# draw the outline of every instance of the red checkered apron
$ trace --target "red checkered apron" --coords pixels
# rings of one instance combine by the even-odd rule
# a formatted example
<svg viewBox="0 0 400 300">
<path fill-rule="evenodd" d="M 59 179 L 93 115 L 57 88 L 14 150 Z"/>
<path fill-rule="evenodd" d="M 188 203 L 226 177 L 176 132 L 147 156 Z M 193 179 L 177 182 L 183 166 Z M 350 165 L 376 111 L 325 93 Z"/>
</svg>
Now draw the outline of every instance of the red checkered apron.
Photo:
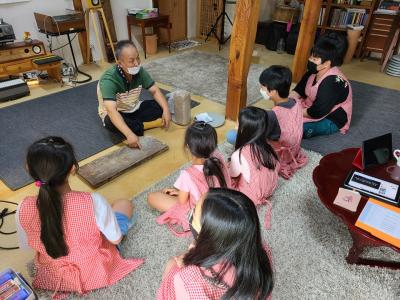
<svg viewBox="0 0 400 300">
<path fill-rule="evenodd" d="M 239 191 L 246 195 L 253 201 L 256 206 L 267 205 L 267 209 L 265 219 L 265 226 L 268 230 L 270 227 L 270 222 L 272 210 L 272 205 L 269 199 L 272 195 L 277 186 L 278 178 L 279 162 L 275 162 L 277 163 L 275 170 L 271 170 L 262 166 L 258 169 L 251 154 L 250 145 L 247 145 L 242 148 L 241 155 L 245 158 L 248 163 L 250 170 L 250 184 L 241 176 L 234 180 L 234 188 Z"/>
<path fill-rule="evenodd" d="M 182 281 L 183 281 L 185 290 L 189 297 L 189 299 L 204 300 L 216 300 L 221 298 L 227 289 L 220 287 L 214 285 L 205 280 L 203 276 L 199 267 L 191 265 L 180 269 L 177 267 L 173 268 L 168 275 L 163 281 L 155 299 L 160 300 L 173 300 L 177 299 L 175 294 L 174 283 L 174 278 L 176 275 L 181 277 Z"/>
<path fill-rule="evenodd" d="M 189 192 L 189 201 L 184 204 L 178 203 L 168 210 L 156 218 L 156 222 L 160 225 L 167 224 L 169 229 L 174 235 L 179 237 L 190 236 L 191 232 L 190 231 L 188 219 L 188 214 L 191 208 L 195 207 L 196 203 L 198 199 L 194 199 Z M 189 175 L 191 179 L 198 188 L 201 194 L 205 194 L 209 189 L 204 173 L 192 165 L 186 171 Z M 228 168 L 222 155 L 222 154 L 217 151 L 215 151 L 212 156 L 218 158 L 222 165 L 223 174 L 228 187 L 231 187 L 231 180 L 229 174 Z M 219 186 L 218 180 L 214 177 L 214 186 Z M 177 229 L 182 226 L 182 230 Z"/>
<path fill-rule="evenodd" d="M 272 109 L 275 113 L 281 130 L 282 131 L 278 142 L 272 141 L 270 143 L 278 155 L 280 162 L 280 166 L 279 175 L 286 179 L 292 177 L 297 170 L 306 165 L 309 160 L 301 148 L 301 143 L 303 132 L 303 109 L 300 102 L 296 100 L 296 104 L 290 109 L 279 106 L 276 106 Z"/>
<path fill-rule="evenodd" d="M 214 285 L 205 279 L 201 271 L 200 267 L 192 265 L 181 268 L 177 266 L 173 267 L 163 280 L 157 294 L 156 300 L 182 300 L 177 298 L 175 293 L 174 280 L 175 276 L 180 276 L 184 284 L 185 291 L 188 295 L 189 299 L 198 300 L 216 300 L 221 298 L 227 290 L 227 288 L 221 287 Z M 268 246 L 264 245 L 264 248 L 271 262 L 272 258 L 271 252 Z M 225 281 L 228 284 L 232 284 L 227 277 Z M 267 299 L 272 299 L 271 294 Z"/>
<path fill-rule="evenodd" d="M 68 249 L 68 255 L 55 259 L 47 255 L 45 248 L 40 239 L 40 220 L 36 204 L 37 197 L 28 197 L 21 203 L 19 213 L 20 222 L 27 235 L 29 245 L 36 251 L 35 259 L 36 271 L 33 286 L 37 288 L 55 291 L 54 298 L 60 298 L 66 295 L 58 292 L 75 292 L 82 294 L 95 289 L 112 285 L 132 271 L 139 267 L 144 261 L 143 259 L 123 259 L 114 245 L 104 238 L 97 226 L 95 218 L 92 198 L 89 193 L 79 192 L 69 192 L 63 196 L 63 207 L 64 213 L 63 218 L 64 236 Z"/>
</svg>

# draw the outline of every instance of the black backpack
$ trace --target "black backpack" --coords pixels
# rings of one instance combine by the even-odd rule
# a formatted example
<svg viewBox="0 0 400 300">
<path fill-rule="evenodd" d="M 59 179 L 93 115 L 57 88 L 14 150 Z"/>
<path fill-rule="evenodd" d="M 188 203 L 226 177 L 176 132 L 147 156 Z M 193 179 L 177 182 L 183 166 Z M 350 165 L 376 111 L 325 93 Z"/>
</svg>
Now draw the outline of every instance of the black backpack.
<svg viewBox="0 0 400 300">
<path fill-rule="evenodd" d="M 287 23 L 273 22 L 268 28 L 268 32 L 267 36 L 266 45 L 265 45 L 267 49 L 274 51 L 277 49 L 278 41 L 282 38 L 286 39 L 287 32 L 286 31 Z"/>
</svg>

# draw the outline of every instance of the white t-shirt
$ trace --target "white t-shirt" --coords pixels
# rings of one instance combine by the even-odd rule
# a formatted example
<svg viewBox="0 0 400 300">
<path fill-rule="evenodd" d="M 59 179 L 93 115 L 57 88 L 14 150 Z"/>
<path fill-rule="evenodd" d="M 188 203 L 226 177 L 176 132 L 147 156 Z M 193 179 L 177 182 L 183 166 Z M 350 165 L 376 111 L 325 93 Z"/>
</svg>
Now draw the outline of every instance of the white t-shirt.
<svg viewBox="0 0 400 300">
<path fill-rule="evenodd" d="M 120 239 L 122 235 L 114 213 L 110 205 L 104 197 L 96 193 L 92 193 L 91 196 L 92 196 L 94 212 L 97 226 L 107 240 L 112 241 L 116 241 Z M 18 237 L 19 245 L 22 250 L 26 250 L 30 249 L 28 242 L 27 236 L 25 231 L 22 227 L 19 221 L 19 211 L 20 205 L 18 205 L 15 216 L 16 220 L 17 235 Z"/>
<path fill-rule="evenodd" d="M 244 179 L 247 183 L 250 183 L 250 175 L 251 177 L 249 164 L 244 155 L 240 155 L 240 158 L 239 155 L 240 149 L 238 149 L 232 154 L 229 169 L 230 176 L 234 178 L 239 177 L 237 176 L 242 175 Z"/>
</svg>

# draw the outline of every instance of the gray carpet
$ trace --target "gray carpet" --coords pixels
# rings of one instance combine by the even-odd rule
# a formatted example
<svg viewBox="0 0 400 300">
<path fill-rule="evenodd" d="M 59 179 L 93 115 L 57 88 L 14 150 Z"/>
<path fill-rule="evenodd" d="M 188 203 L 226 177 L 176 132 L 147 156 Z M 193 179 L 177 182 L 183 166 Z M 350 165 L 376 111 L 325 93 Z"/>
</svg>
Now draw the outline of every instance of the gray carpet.
<svg viewBox="0 0 400 300">
<path fill-rule="evenodd" d="M 122 136 L 111 133 L 104 128 L 98 114 L 98 102 L 96 92 L 97 81 L 32 100 L 0 109 L 0 178 L 10 189 L 15 190 L 33 182 L 24 168 L 27 148 L 36 140 L 49 135 L 60 135 L 73 144 L 78 160 L 82 160 L 95 154 L 123 140 Z M 144 89 L 141 95 L 142 100 L 152 99 L 151 93 Z M 197 106 L 198 102 L 192 101 L 192 107 Z M 162 89 L 163 93 L 169 92 Z"/>
<path fill-rule="evenodd" d="M 302 141 L 302 147 L 321 153 L 323 155 L 334 152 L 337 152 L 345 148 L 356 147 L 361 147 L 363 141 L 392 131 L 393 139 L 393 145 L 394 149 L 400 147 L 400 91 L 380 87 L 355 81 L 351 81 L 353 92 L 353 112 L 351 126 L 347 134 L 343 135 L 339 133 L 328 136 L 316 137 Z"/>
<path fill-rule="evenodd" d="M 399 285 L 400 273 L 392 270 L 349 265 L 344 261 L 351 243 L 351 238 L 344 225 L 320 203 L 311 179 L 312 171 L 322 156 L 314 152 L 307 151 L 310 161 L 308 165 L 302 169 L 289 181 L 280 180 L 279 185 L 273 197 L 272 227 L 268 232 L 263 228 L 263 236 L 272 249 L 275 272 L 275 287 L 273 291 L 273 299 L 399 299 L 400 295 Z M 169 257 L 182 253 L 190 242 L 190 239 L 180 239 L 173 236 L 166 228 L 155 223 L 157 213 L 149 209 L 146 204 L 146 195 L 150 192 L 171 186 L 179 174 L 178 170 L 133 199 L 140 217 L 138 223 L 130 231 L 122 246 L 122 252 L 125 257 L 138 257 L 147 258 L 144 265 L 110 288 L 98 290 L 86 295 L 83 299 L 154 299 L 161 280 L 164 267 Z M 377 249 L 366 256 L 391 257 L 400 262 L 400 255 L 388 249 Z M 221 149 L 224 153 L 231 153 L 232 147 L 224 143 Z M 266 210 L 261 208 L 259 217 L 263 219 Z M 41 298 L 47 299 L 49 294 L 41 291 Z M 73 300 L 82 298 L 72 295 Z"/>
<path fill-rule="evenodd" d="M 222 104 L 226 104 L 228 69 L 228 60 L 218 55 L 205 53 L 198 51 L 188 51 L 184 53 L 159 59 L 144 65 L 146 69 L 153 77 L 157 81 L 182 89 L 187 90 L 196 95 L 199 95 Z M 248 94 L 247 103 L 252 104 L 261 99 L 259 91 L 259 76 L 266 66 L 252 64 L 248 76 Z"/>
</svg>

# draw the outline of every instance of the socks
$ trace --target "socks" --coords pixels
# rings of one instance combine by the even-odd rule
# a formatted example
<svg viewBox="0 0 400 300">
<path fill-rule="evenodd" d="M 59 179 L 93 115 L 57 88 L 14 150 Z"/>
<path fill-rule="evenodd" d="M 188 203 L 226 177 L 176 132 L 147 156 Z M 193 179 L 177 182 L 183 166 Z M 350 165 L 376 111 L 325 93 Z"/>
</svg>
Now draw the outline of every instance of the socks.
<svg viewBox="0 0 400 300">
<path fill-rule="evenodd" d="M 162 119 L 160 118 L 158 119 L 157 119 L 153 121 L 147 122 L 143 122 L 144 130 L 146 130 L 154 128 L 162 127 L 163 123 L 162 125 Z"/>
</svg>

